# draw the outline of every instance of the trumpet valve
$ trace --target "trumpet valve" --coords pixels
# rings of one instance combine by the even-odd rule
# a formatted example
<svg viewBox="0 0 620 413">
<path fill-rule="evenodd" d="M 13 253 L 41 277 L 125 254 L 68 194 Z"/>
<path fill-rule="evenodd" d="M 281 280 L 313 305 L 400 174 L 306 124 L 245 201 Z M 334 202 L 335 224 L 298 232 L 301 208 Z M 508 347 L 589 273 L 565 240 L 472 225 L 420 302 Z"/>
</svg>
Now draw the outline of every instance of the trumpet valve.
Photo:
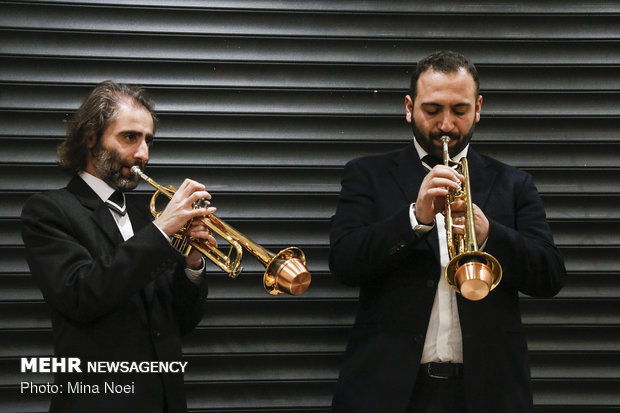
<svg viewBox="0 0 620 413">
<path fill-rule="evenodd" d="M 194 202 L 192 205 L 194 209 L 210 207 L 210 201 L 205 198 L 203 198 Z"/>
</svg>

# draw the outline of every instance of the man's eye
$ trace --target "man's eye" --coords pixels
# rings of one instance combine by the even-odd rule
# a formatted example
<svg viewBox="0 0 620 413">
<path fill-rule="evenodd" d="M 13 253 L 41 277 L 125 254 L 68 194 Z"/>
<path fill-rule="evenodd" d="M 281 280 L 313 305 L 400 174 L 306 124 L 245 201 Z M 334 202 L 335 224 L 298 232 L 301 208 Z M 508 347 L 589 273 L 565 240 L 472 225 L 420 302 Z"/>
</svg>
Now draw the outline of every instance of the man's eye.
<svg viewBox="0 0 620 413">
<path fill-rule="evenodd" d="M 435 115 L 439 112 L 435 110 L 433 111 L 427 111 L 427 114 L 431 115 Z"/>
</svg>

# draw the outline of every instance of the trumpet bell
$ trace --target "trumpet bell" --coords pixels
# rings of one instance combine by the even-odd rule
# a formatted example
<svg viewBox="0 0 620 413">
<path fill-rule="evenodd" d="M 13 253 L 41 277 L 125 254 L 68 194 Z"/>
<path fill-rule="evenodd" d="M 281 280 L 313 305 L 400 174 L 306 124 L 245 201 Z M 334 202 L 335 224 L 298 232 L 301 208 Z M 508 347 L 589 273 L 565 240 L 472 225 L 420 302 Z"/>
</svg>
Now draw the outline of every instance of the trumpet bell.
<svg viewBox="0 0 620 413">
<path fill-rule="evenodd" d="M 489 254 L 479 251 L 471 251 L 456 256 L 451 260 L 446 269 L 446 278 L 449 285 L 466 298 L 472 301 L 477 301 L 486 297 L 490 291 L 494 289 L 501 281 L 502 271 L 500 264 L 494 257 Z"/>
<path fill-rule="evenodd" d="M 298 248 L 292 246 L 277 253 L 267 265 L 263 280 L 263 284 L 266 291 L 272 295 L 278 295 L 284 292 L 294 296 L 303 294 L 308 288 L 311 282 L 311 276 L 305 265 L 305 254 Z"/>
</svg>

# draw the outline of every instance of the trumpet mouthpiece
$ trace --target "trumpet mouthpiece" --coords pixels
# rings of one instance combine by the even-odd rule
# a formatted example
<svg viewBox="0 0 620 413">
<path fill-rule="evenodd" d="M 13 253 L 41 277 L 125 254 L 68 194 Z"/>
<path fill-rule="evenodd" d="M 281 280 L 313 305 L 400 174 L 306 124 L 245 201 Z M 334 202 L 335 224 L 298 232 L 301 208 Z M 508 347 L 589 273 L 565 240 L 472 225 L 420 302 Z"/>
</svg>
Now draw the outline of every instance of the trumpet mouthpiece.
<svg viewBox="0 0 620 413">
<path fill-rule="evenodd" d="M 142 171 L 140 169 L 137 165 L 133 165 L 135 166 L 131 167 L 131 172 L 135 175 L 136 175 L 140 176 Z"/>
<path fill-rule="evenodd" d="M 440 138 L 441 142 L 445 143 L 449 143 L 451 139 L 450 136 L 446 135 L 445 135 Z"/>
</svg>

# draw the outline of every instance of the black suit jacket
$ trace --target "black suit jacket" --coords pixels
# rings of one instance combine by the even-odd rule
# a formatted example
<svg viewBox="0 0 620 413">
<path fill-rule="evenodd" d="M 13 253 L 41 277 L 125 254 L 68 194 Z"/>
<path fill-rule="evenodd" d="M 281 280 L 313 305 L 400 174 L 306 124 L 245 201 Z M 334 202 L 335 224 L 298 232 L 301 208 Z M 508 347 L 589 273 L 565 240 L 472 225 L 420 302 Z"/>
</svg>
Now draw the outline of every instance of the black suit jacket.
<svg viewBox="0 0 620 413">
<path fill-rule="evenodd" d="M 330 262 L 332 273 L 346 284 L 360 286 L 360 302 L 356 320 L 351 332 L 333 402 L 334 412 L 405 412 L 416 380 L 432 306 L 440 274 L 438 236 L 436 227 L 428 234 L 418 239 L 411 227 L 409 216 L 410 203 L 415 202 L 425 172 L 412 143 L 402 150 L 387 154 L 356 159 L 346 164 L 337 211 L 332 220 Z M 542 204 L 530 175 L 477 153 L 470 147 L 468 157 L 473 200 L 489 218 L 490 226 L 485 251 L 496 257 L 503 267 L 503 281 L 484 300 L 473 302 L 456 295 L 463 340 L 464 376 L 468 409 L 473 412 L 528 412 L 533 410 L 527 347 L 522 328 L 518 297 L 519 292 L 534 296 L 553 296 L 563 286 L 565 275 L 563 260 L 553 241 Z"/>
<path fill-rule="evenodd" d="M 86 373 L 87 361 L 178 361 L 182 360 L 180 336 L 192 330 L 202 318 L 207 292 L 205 277 L 199 287 L 190 282 L 184 272 L 184 259 L 152 223 L 146 206 L 135 205 L 128 196 L 127 208 L 135 235 L 125 243 L 109 210 L 96 194 L 81 178 L 76 175 L 65 188 L 32 196 L 22 210 L 22 234 L 26 250 L 26 256 L 31 272 L 51 309 L 55 353 L 56 357 L 80 357 L 83 374 L 56 374 L 56 384 L 63 384 L 63 393 L 54 395 L 50 410 L 54 412 L 128 412 L 185 412 L 186 408 L 183 374 L 160 374 Z M 102 393 L 69 394 L 67 382 L 97 385 Z M 133 386 L 133 393 L 118 395 L 104 393 L 104 382 Z"/>
</svg>

